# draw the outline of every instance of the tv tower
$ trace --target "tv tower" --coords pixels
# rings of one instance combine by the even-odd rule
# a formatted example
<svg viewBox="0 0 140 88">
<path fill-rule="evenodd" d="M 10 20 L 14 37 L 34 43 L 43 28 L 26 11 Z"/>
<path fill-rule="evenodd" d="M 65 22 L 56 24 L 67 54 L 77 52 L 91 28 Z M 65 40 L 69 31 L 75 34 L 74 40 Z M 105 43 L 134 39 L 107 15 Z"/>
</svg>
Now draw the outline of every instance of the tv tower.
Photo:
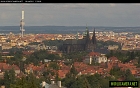
<svg viewBox="0 0 140 88">
<path fill-rule="evenodd" d="M 21 36 L 22 38 L 25 30 L 24 27 L 25 24 L 24 19 L 24 10 L 22 10 L 22 17 L 20 22 L 20 26 Z"/>
</svg>

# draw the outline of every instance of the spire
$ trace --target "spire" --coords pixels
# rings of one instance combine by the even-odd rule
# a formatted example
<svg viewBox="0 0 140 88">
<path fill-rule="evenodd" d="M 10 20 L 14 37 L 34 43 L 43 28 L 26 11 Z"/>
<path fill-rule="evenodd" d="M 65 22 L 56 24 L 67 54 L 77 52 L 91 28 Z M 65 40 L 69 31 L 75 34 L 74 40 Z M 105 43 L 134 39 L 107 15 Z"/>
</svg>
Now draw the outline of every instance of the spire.
<svg viewBox="0 0 140 88">
<path fill-rule="evenodd" d="M 93 30 L 93 36 L 95 36 L 95 27 Z"/>
<path fill-rule="evenodd" d="M 90 42 L 91 44 L 90 38 L 89 31 L 87 27 L 86 28 L 86 37 L 85 37 L 86 49 L 84 50 L 89 50 L 90 48 Z"/>
<path fill-rule="evenodd" d="M 76 35 L 76 40 L 78 40 L 78 31 Z"/>
<path fill-rule="evenodd" d="M 86 32 L 88 30 L 87 23 L 86 25 Z"/>
<path fill-rule="evenodd" d="M 92 42 L 95 46 L 96 44 L 96 38 L 95 29 L 95 27 L 93 31 Z"/>
<path fill-rule="evenodd" d="M 89 37 L 89 31 L 87 25 L 86 28 L 86 36 Z"/>
</svg>

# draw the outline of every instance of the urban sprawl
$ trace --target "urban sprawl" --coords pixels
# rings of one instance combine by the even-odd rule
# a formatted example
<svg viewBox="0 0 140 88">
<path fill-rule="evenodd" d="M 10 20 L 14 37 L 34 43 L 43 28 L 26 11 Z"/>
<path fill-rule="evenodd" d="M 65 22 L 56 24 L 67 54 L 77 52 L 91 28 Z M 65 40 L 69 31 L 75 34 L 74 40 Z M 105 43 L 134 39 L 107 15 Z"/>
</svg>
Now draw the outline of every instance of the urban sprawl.
<svg viewBox="0 0 140 88">
<path fill-rule="evenodd" d="M 140 49 L 140 34 L 127 32 L 116 33 L 112 31 L 106 32 L 101 32 L 96 31 L 95 33 L 96 41 L 96 48 L 99 48 L 98 45 L 99 47 L 98 41 L 106 42 L 109 41 L 116 42 L 113 44 L 109 44 L 100 48 L 102 50 L 102 48 L 104 48 L 110 53 L 105 53 L 97 52 L 95 49 L 94 51 L 95 45 L 92 51 L 84 51 L 80 50 L 76 52 L 84 52 L 85 52 L 81 57 L 77 58 L 77 57 L 68 57 L 68 55 L 70 56 L 70 54 L 74 52 L 75 54 L 77 53 L 68 48 L 66 52 L 63 52 L 63 42 L 69 40 L 79 40 L 85 38 L 85 40 L 88 33 L 87 29 L 86 31 L 82 33 L 70 34 L 24 34 L 24 38 L 19 35 L 11 32 L 8 34 L 1 34 L 0 37 L 0 47 L 1 51 L 0 53 L 1 57 L 0 68 L 0 77 L 1 79 L 5 79 L 5 75 L 7 71 L 14 70 L 15 74 L 15 77 L 18 78 L 26 77 L 27 75 L 32 73 L 38 79 L 42 77 L 48 79 L 46 80 L 50 80 L 51 83 L 46 82 L 44 78 L 41 84 L 42 88 L 66 88 L 67 86 L 68 85 L 61 84 L 61 79 L 63 84 L 63 79 L 67 77 L 67 74 L 71 73 L 74 74 L 74 72 L 72 72 L 73 68 L 75 69 L 77 73 L 75 77 L 77 77 L 83 75 L 90 75 L 99 74 L 103 77 L 114 77 L 113 73 L 110 73 L 112 69 L 117 66 L 121 71 L 125 71 L 129 69 L 131 73 L 135 78 L 139 78 L 140 76 L 140 67 L 136 64 L 138 64 L 137 56 L 133 56 L 130 60 L 125 63 L 121 61 L 118 57 L 113 54 L 109 56 L 109 54 L 113 52 L 127 52 L 131 51 L 130 54 L 132 54 L 131 52 L 137 51 L 137 53 Z M 36 58 L 41 58 L 41 51 L 42 53 L 46 52 L 46 55 L 43 59 L 38 59 L 39 63 L 35 64 L 35 62 L 31 62 Z M 51 42 L 54 41 L 62 41 L 61 48 L 56 43 L 51 45 L 52 44 L 44 43 L 47 42 Z M 125 77 L 121 76 L 116 79 L 119 81 L 121 81 L 125 80 Z M 94 32 L 89 32 L 89 36 L 91 40 L 93 34 L 94 36 Z M 1 82 L 1 88 L 3 88 L 7 85 L 3 81 L 3 85 Z M 56 77 L 59 79 L 57 85 L 56 81 Z M 13 58 L 18 58 L 20 59 L 18 60 L 13 60 Z M 34 56 L 32 55 L 37 56 L 38 53 L 40 56 L 36 57 L 31 57 Z M 28 59 L 31 61 L 27 63 L 23 63 L 29 60 Z M 48 70 L 49 72 L 47 76 L 46 77 L 45 72 L 47 75 Z M 9 88 L 13 88 L 15 87 L 10 87 L 12 86 L 11 84 Z M 18 56 L 19 52 L 21 52 L 19 57 Z M 55 87 L 50 87 L 52 86 L 57 86 Z M 49 87 L 44 87 L 44 86 L 48 86 Z M 21 67 L 21 63 L 23 64 Z M 87 87 L 85 88 L 89 88 L 91 87 Z M 50 57 L 48 56 L 47 55 L 50 55 Z M 58 58 L 59 56 L 59 59 L 55 59 Z"/>
</svg>

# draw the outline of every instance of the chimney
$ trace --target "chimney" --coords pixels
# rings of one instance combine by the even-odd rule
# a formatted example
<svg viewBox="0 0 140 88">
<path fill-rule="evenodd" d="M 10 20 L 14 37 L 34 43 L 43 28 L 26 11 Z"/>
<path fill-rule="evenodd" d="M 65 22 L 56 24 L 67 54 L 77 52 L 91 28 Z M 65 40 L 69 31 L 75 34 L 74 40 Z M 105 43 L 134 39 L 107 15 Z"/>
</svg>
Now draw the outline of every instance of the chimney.
<svg viewBox="0 0 140 88">
<path fill-rule="evenodd" d="M 90 56 L 89 60 L 89 64 L 92 64 L 92 56 Z"/>
<path fill-rule="evenodd" d="M 51 84 L 55 84 L 54 79 L 53 81 L 52 79 Z"/>
<path fill-rule="evenodd" d="M 61 81 L 58 81 L 58 87 L 61 88 Z"/>
<path fill-rule="evenodd" d="M 45 81 L 42 81 L 42 87 L 45 87 L 46 83 Z"/>
</svg>

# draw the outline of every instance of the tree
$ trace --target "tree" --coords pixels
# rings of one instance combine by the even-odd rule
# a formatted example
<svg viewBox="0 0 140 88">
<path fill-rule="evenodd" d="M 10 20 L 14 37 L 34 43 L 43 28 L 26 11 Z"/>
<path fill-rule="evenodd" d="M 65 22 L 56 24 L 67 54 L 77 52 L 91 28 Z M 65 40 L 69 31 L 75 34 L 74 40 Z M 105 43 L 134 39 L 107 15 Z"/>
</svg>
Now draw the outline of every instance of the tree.
<svg viewBox="0 0 140 88">
<path fill-rule="evenodd" d="M 52 62 L 49 64 L 49 68 L 51 68 L 55 70 L 59 70 L 60 67 L 59 66 L 56 62 Z"/>
<path fill-rule="evenodd" d="M 39 79 L 38 79 L 31 73 L 25 77 L 22 77 L 16 80 L 15 83 L 11 83 L 10 86 L 10 88 L 39 88 L 40 87 L 40 83 Z M 8 86 L 8 88 L 9 88 L 9 87 Z"/>
<path fill-rule="evenodd" d="M 85 76 L 80 76 L 77 78 L 76 79 L 73 83 L 74 84 L 71 84 L 70 88 L 90 88 L 90 86 Z"/>
<path fill-rule="evenodd" d="M 124 77 L 125 75 L 125 80 L 128 81 L 135 81 L 135 77 L 134 77 L 129 69 L 128 68 L 125 72 Z"/>
<path fill-rule="evenodd" d="M 15 80 L 17 81 L 13 84 L 10 84 L 10 88 L 28 88 L 28 83 L 25 77 L 22 77 L 22 78 Z"/>
<path fill-rule="evenodd" d="M 69 72 L 63 80 L 62 78 L 62 85 L 63 85 L 68 88 L 75 82 L 75 78 L 74 77 L 70 77 L 69 74 L 68 76 Z M 76 88 L 76 87 L 75 86 L 75 88 Z"/>
<path fill-rule="evenodd" d="M 40 61 L 44 62 L 44 59 L 48 59 L 53 61 L 54 60 L 58 60 L 62 58 L 58 55 L 56 54 L 50 54 L 46 51 L 48 50 L 38 50 L 40 51 L 36 51 L 29 56 L 27 58 L 25 62 L 25 63 L 30 64 L 28 63 L 33 63 L 34 65 L 38 65 Z"/>
<path fill-rule="evenodd" d="M 119 67 L 113 67 L 110 71 L 110 75 L 114 76 L 117 80 L 120 76 L 121 76 L 123 72 L 121 71 Z"/>
<path fill-rule="evenodd" d="M 70 70 L 71 77 L 72 76 L 74 76 L 75 77 L 78 73 L 73 64 Z"/>
<path fill-rule="evenodd" d="M 72 65 L 71 69 L 70 69 L 70 72 L 66 74 L 66 77 L 64 79 L 62 79 L 62 83 L 65 86 L 69 88 L 71 87 L 71 88 L 74 88 L 74 87 L 76 88 L 78 88 L 78 87 L 75 87 L 75 85 L 77 85 L 77 83 L 74 83 L 74 82 L 76 82 L 76 75 L 77 75 L 77 72 L 74 66 Z M 74 83 L 74 84 L 73 83 Z M 72 85 L 73 84 L 73 85 Z"/>
<path fill-rule="evenodd" d="M 99 86 L 102 88 L 109 88 L 109 85 L 106 84 L 109 84 L 109 80 L 104 78 L 103 79 L 99 81 L 101 85 Z"/>
<path fill-rule="evenodd" d="M 28 88 L 39 88 L 40 83 L 39 82 L 37 78 L 36 80 L 36 78 L 31 72 L 27 77 L 28 84 Z"/>
<path fill-rule="evenodd" d="M 14 83 L 15 81 L 15 73 L 14 69 L 12 69 L 8 71 L 5 71 L 4 76 L 4 85 L 7 87 L 5 88 L 9 88 L 11 83 Z"/>
<path fill-rule="evenodd" d="M 44 80 L 48 83 L 52 83 L 51 82 L 49 75 L 49 74 L 53 75 L 51 71 L 47 69 L 47 70 L 43 72 L 43 76 Z"/>
<path fill-rule="evenodd" d="M 4 76 L 4 86 L 5 84 L 6 88 L 9 88 L 10 83 L 9 76 L 9 72 L 7 71 L 5 71 Z"/>
<path fill-rule="evenodd" d="M 91 75 L 90 75 L 86 77 L 91 87 L 92 88 L 99 88 L 101 85 L 99 81 L 102 80 L 101 76 L 100 75 L 96 73 L 97 74 Z"/>
<path fill-rule="evenodd" d="M 49 54 L 47 57 L 47 59 L 52 60 L 52 61 L 56 58 L 54 54 Z"/>
<path fill-rule="evenodd" d="M 15 73 L 14 69 L 10 69 L 12 70 L 9 70 L 9 75 L 10 73 L 9 77 L 11 81 L 11 83 L 14 83 L 15 79 L 16 79 L 15 74 Z"/>
<path fill-rule="evenodd" d="M 73 52 L 66 54 L 63 55 L 65 59 L 72 59 L 74 61 L 82 62 L 83 57 L 86 55 L 87 55 L 88 52 L 83 51 L 79 51 L 77 52 Z"/>
<path fill-rule="evenodd" d="M 4 79 L 0 79 L 0 86 L 4 85 Z"/>
</svg>

